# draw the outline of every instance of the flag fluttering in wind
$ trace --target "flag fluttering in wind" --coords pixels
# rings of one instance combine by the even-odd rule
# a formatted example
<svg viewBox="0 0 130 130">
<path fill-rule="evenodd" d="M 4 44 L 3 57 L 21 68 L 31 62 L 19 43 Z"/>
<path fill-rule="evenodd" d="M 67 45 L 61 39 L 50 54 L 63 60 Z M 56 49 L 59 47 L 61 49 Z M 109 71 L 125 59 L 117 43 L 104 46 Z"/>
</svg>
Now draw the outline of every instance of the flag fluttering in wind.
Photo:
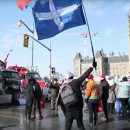
<svg viewBox="0 0 130 130">
<path fill-rule="evenodd" d="M 84 17 L 84 15 L 82 9 L 82 0 L 46 0 L 37 0 L 33 8 L 32 9 L 35 22 L 36 29 L 38 37 L 38 40 L 46 39 L 52 37 L 65 30 L 70 28 L 86 24 Z"/>
<path fill-rule="evenodd" d="M 8 60 L 9 52 L 4 60 L 5 63 L 7 63 L 7 58 Z"/>
<path fill-rule="evenodd" d="M 4 60 L 4 63 L 7 64 L 7 60 L 10 53 L 10 51 L 12 51 L 11 49 Z"/>
<path fill-rule="evenodd" d="M 18 7 L 22 10 L 33 0 L 17 0 L 16 4 L 17 4 Z"/>
</svg>

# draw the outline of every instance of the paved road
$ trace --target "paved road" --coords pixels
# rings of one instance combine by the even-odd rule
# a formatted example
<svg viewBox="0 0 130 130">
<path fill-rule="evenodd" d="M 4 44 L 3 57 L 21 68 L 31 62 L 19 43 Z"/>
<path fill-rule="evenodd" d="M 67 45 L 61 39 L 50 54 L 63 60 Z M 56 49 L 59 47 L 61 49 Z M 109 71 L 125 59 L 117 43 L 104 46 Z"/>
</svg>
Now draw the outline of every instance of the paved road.
<svg viewBox="0 0 130 130">
<path fill-rule="evenodd" d="M 0 130 L 64 130 L 64 116 L 60 109 L 59 110 L 58 112 L 54 111 L 50 109 L 50 103 L 48 103 L 47 102 L 46 107 L 43 111 L 42 109 L 42 114 L 44 117 L 44 119 L 43 120 L 39 120 L 38 117 L 38 112 L 36 115 L 37 119 L 32 121 L 26 121 L 26 119 L 24 115 L 25 106 L 11 106 L 7 105 L 3 106 L 0 106 Z M 123 130 L 130 130 L 130 122 L 126 122 L 122 120 L 122 117 L 119 117 L 115 114 L 110 117 L 110 121 L 108 123 L 104 123 L 100 121 L 100 116 L 102 113 L 99 114 L 99 123 L 97 127 L 90 127 L 88 124 L 88 112 L 84 112 L 84 123 L 86 130 Z M 72 130 L 78 130 L 76 122 L 74 121 L 72 128 Z"/>
</svg>

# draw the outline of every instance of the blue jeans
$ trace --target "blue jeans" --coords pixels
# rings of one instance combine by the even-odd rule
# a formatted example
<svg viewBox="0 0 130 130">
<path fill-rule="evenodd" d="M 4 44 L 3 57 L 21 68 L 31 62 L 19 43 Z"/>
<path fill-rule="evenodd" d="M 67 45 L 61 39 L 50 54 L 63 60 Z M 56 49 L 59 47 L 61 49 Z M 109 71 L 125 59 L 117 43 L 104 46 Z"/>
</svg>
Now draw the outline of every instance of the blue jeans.
<svg viewBox="0 0 130 130">
<path fill-rule="evenodd" d="M 116 109 L 117 113 L 122 114 L 123 112 L 121 103 L 119 98 L 117 98 L 116 101 Z"/>
</svg>

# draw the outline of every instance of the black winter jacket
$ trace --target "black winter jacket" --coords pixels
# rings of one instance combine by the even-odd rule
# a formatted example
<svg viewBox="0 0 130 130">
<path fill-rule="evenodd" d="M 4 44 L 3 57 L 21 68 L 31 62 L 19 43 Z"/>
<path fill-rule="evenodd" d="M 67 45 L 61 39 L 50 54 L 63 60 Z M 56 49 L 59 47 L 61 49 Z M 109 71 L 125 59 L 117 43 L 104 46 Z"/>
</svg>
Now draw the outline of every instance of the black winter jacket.
<svg viewBox="0 0 130 130">
<path fill-rule="evenodd" d="M 105 80 L 107 79 L 103 79 L 102 81 L 101 79 L 100 86 L 100 98 L 103 100 L 107 100 L 109 95 L 109 85 L 107 81 Z"/>
<path fill-rule="evenodd" d="M 92 71 L 93 69 L 91 66 L 85 73 L 78 78 L 71 81 L 69 84 L 71 86 L 78 96 L 79 101 L 78 102 L 75 106 L 76 107 L 83 107 L 83 99 L 81 89 L 80 87 L 83 82 L 88 76 Z"/>
<path fill-rule="evenodd" d="M 36 81 L 34 85 L 34 86 L 36 90 L 34 91 L 33 89 L 34 96 L 36 99 L 41 98 L 43 96 L 41 88 L 38 82 Z"/>
<path fill-rule="evenodd" d="M 33 100 L 34 99 L 33 86 L 33 85 L 28 83 L 25 89 L 26 100 Z"/>
</svg>

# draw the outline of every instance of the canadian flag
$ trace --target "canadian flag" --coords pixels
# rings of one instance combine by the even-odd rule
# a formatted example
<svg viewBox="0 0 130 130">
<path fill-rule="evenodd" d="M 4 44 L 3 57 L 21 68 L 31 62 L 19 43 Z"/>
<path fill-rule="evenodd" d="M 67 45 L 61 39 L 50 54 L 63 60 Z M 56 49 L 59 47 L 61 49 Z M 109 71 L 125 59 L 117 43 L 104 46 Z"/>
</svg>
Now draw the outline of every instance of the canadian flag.
<svg viewBox="0 0 130 130">
<path fill-rule="evenodd" d="M 16 4 L 22 11 L 26 6 L 27 5 L 33 0 L 17 0 Z"/>
</svg>

